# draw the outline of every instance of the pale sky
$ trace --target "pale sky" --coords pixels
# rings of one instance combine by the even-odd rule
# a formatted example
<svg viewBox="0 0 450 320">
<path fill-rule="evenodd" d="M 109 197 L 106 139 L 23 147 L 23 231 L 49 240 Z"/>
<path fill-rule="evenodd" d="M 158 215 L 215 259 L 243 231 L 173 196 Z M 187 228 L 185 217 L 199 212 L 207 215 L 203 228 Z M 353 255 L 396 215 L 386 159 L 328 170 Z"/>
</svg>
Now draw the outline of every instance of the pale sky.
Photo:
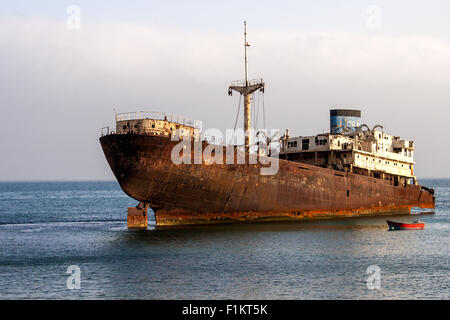
<svg viewBox="0 0 450 320">
<path fill-rule="evenodd" d="M 0 104 L 2 120 L 0 139 L 0 181 L 27 180 L 114 180 L 98 141 L 101 127 L 114 124 L 114 110 L 122 112 L 148 110 L 167 112 L 203 121 L 203 127 L 223 129 L 233 128 L 237 109 L 238 96 L 228 97 L 227 89 L 231 81 L 243 78 L 242 24 L 247 19 L 250 44 L 249 65 L 251 78 L 263 77 L 266 83 L 265 103 L 268 122 L 271 128 L 288 129 L 299 136 L 316 134 L 329 127 L 329 109 L 338 107 L 362 109 L 363 123 L 384 125 L 386 132 L 416 141 L 416 173 L 418 177 L 450 178 L 450 150 L 446 144 L 448 120 L 450 116 L 450 1 L 442 1 L 140 1 L 0 1 Z M 72 4 L 81 9 L 80 30 L 73 30 L 67 27 L 68 16 L 67 9 Z"/>
</svg>

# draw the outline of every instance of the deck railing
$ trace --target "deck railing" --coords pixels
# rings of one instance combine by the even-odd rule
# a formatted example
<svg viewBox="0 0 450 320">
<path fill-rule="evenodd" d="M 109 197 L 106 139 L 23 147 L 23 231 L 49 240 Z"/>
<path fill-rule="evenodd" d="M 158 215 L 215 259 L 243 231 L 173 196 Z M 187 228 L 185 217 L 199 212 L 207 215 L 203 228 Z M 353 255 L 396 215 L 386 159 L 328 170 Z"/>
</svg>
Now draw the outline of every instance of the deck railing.
<svg viewBox="0 0 450 320">
<path fill-rule="evenodd" d="M 254 85 L 265 83 L 263 79 L 251 79 L 253 80 L 248 80 L 248 84 L 249 86 Z M 234 86 L 241 87 L 245 86 L 245 80 L 236 80 L 231 82 L 231 86 Z"/>
<path fill-rule="evenodd" d="M 196 122 L 188 118 L 181 116 L 174 115 L 166 113 L 150 111 L 141 111 L 137 112 L 122 113 L 116 114 L 116 121 L 133 120 L 151 119 L 156 120 L 164 120 L 182 125 L 198 128 L 200 126 Z"/>
<path fill-rule="evenodd" d="M 105 135 L 115 134 L 115 131 L 113 130 L 109 127 L 104 127 L 102 128 L 101 129 L 101 136 L 107 136 Z"/>
</svg>

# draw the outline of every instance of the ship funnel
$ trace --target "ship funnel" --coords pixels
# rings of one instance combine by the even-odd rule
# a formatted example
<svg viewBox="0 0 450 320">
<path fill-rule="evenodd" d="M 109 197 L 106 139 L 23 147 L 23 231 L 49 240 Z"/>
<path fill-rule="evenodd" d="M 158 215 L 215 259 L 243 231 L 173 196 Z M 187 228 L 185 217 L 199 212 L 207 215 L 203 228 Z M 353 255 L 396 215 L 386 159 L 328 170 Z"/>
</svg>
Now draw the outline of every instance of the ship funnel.
<svg viewBox="0 0 450 320">
<path fill-rule="evenodd" d="M 350 130 L 346 130 L 343 128 L 348 128 L 353 132 L 356 128 L 360 126 L 361 120 L 361 110 L 341 109 L 334 109 L 330 111 L 330 133 L 335 134 L 341 134 Z"/>
</svg>

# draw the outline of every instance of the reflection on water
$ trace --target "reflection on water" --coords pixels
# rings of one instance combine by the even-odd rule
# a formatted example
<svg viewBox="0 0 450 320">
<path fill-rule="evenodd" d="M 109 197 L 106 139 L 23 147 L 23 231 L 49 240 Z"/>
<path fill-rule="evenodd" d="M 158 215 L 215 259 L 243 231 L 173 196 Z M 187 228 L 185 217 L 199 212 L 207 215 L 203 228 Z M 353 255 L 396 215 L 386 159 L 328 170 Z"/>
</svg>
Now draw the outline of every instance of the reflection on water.
<svg viewBox="0 0 450 320">
<path fill-rule="evenodd" d="M 125 208 L 135 203 L 122 194 L 115 183 L 40 185 L 38 199 L 31 198 L 34 186 L 13 187 L 0 185 L 0 209 L 20 198 L 28 207 L 28 213 L 14 220 L 19 212 L 0 210 L 0 298 L 39 298 L 88 299 L 93 298 L 186 299 L 363 299 L 448 298 L 449 288 L 449 234 L 450 182 L 437 181 L 432 185 L 438 193 L 436 215 L 421 215 L 420 219 L 426 223 L 425 230 L 388 232 L 387 219 L 406 222 L 414 221 L 418 216 L 373 217 L 332 220 L 160 228 L 151 227 L 146 231 L 126 229 Z M 381 290 L 369 290 L 366 285 L 367 269 L 371 264 L 381 267 Z M 81 270 L 81 290 L 68 290 L 66 286 L 68 265 L 78 265 Z M 77 199 L 66 198 L 73 188 Z M 91 210 L 92 201 L 99 207 Z M 105 194 L 116 194 L 112 198 Z"/>
</svg>

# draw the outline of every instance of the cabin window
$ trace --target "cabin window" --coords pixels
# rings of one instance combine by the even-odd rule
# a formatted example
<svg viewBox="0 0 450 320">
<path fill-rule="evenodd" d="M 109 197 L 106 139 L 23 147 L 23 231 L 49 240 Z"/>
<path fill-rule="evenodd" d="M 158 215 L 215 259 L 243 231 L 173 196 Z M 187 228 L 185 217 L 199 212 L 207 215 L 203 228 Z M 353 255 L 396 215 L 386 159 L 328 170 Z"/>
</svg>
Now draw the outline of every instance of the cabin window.
<svg viewBox="0 0 450 320">
<path fill-rule="evenodd" d="M 294 141 L 294 147 L 297 147 L 297 141 Z"/>
<path fill-rule="evenodd" d="M 338 140 L 338 146 L 340 146 L 340 140 Z"/>
<path fill-rule="evenodd" d="M 308 150 L 309 148 L 309 139 L 303 139 L 302 142 L 302 150 Z"/>
</svg>

